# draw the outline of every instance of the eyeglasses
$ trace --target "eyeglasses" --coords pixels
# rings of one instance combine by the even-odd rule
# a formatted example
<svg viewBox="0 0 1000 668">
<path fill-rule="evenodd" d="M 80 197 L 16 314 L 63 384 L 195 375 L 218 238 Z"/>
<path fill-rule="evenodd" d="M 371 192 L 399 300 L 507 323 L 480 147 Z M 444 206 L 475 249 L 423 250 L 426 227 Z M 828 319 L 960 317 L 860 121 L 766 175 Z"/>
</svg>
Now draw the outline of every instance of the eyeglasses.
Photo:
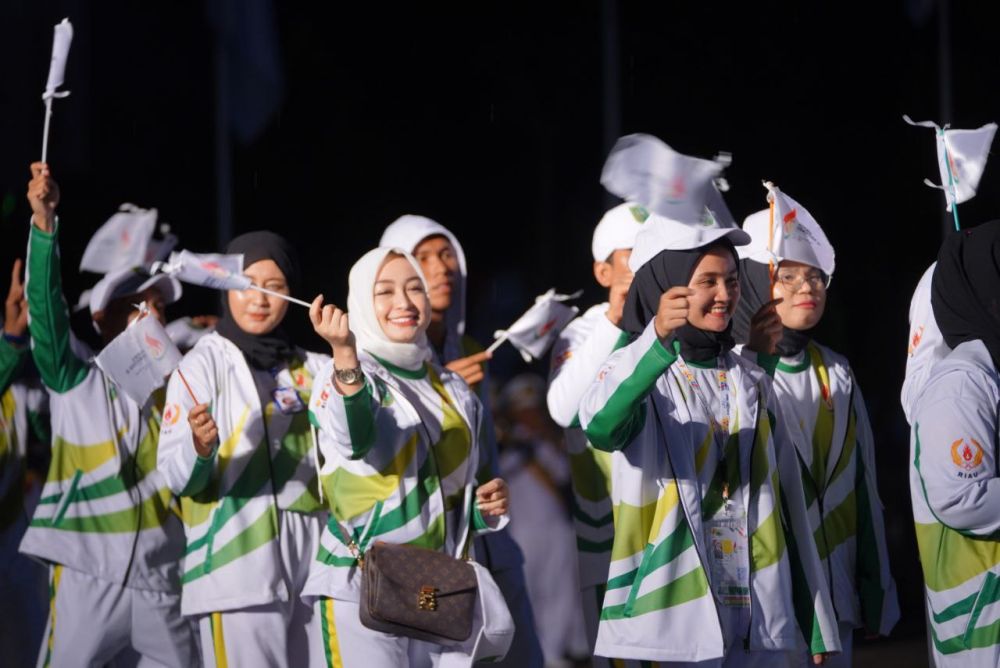
<svg viewBox="0 0 1000 668">
<path fill-rule="evenodd" d="M 811 289 L 815 291 L 826 290 L 830 283 L 830 277 L 822 272 L 812 272 L 807 275 L 779 271 L 776 276 L 777 280 L 788 294 L 795 294 L 800 291 L 804 283 L 808 283 Z"/>
</svg>

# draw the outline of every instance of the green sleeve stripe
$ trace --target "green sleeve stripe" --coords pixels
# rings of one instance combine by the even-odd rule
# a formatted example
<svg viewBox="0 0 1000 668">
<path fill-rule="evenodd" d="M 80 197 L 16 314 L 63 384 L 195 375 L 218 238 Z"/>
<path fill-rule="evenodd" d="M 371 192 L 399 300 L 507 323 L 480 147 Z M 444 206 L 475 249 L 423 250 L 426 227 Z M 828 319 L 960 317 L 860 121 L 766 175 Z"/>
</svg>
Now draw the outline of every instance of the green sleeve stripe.
<svg viewBox="0 0 1000 668">
<path fill-rule="evenodd" d="M 0 394 L 6 391 L 14 380 L 22 367 L 27 356 L 28 348 L 16 348 L 9 342 L 6 339 L 0 338 Z"/>
<path fill-rule="evenodd" d="M 196 460 L 193 470 L 187 484 L 181 492 L 179 496 L 195 496 L 206 488 L 211 478 L 212 473 L 214 469 L 215 455 L 214 450 L 211 456 L 205 457 L 199 455 Z"/>
<path fill-rule="evenodd" d="M 491 528 L 487 523 L 474 499 L 472 502 L 472 527 L 474 531 L 485 531 Z"/>
<path fill-rule="evenodd" d="M 656 381 L 677 358 L 676 354 L 664 348 L 660 341 L 656 340 L 638 361 L 631 375 L 618 385 L 605 405 L 594 416 L 584 431 L 592 445 L 596 448 L 607 451 L 620 450 L 630 443 L 641 430 L 645 419 L 645 406 L 643 401 L 653 387 Z"/>
<path fill-rule="evenodd" d="M 32 353 L 41 378 L 46 385 L 55 392 L 64 393 L 83 382 L 89 371 L 88 366 L 73 354 L 70 343 L 70 330 L 68 309 L 63 296 L 57 242 L 58 232 L 48 234 L 32 226 L 29 243 L 27 294 L 30 318 L 29 327 L 32 340 Z"/>
<path fill-rule="evenodd" d="M 362 389 L 352 395 L 343 397 L 344 407 L 346 413 L 352 449 L 352 459 L 359 459 L 365 456 L 374 444 L 376 432 L 374 414 L 372 407 L 373 396 L 370 384 L 366 380 Z"/>
</svg>

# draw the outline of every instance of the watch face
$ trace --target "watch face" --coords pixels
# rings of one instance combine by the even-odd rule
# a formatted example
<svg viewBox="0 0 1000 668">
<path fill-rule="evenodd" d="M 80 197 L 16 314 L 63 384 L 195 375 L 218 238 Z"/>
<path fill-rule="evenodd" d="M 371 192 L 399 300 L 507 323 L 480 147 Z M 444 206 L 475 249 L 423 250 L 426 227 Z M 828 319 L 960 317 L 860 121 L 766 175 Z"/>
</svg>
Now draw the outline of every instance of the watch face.
<svg viewBox="0 0 1000 668">
<path fill-rule="evenodd" d="M 359 382 L 362 376 L 361 370 L 357 368 L 354 369 L 338 370 L 336 372 L 337 379 L 344 383 L 349 385 Z"/>
</svg>

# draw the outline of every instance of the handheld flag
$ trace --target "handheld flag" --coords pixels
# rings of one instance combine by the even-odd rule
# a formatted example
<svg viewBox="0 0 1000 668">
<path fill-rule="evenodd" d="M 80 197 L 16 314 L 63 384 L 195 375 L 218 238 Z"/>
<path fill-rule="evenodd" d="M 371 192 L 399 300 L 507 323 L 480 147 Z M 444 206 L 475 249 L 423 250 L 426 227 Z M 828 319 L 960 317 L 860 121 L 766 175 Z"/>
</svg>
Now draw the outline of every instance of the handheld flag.
<svg viewBox="0 0 1000 668">
<path fill-rule="evenodd" d="M 156 318 L 148 316 L 148 309 L 144 302 L 140 307 L 141 314 L 118 336 L 105 347 L 95 360 L 99 368 L 112 379 L 125 394 L 142 406 L 153 392 L 164 385 L 168 376 L 176 369 L 182 358 L 181 353 L 172 342 L 161 324 Z"/>
<path fill-rule="evenodd" d="M 835 268 L 835 254 L 832 246 L 819 224 L 806 208 L 783 192 L 771 182 L 764 182 L 768 192 L 767 198 L 772 210 L 765 212 L 769 217 L 768 245 L 765 252 L 768 256 L 759 260 L 777 263 L 787 259 L 820 268 L 828 277 L 833 275 Z"/>
<path fill-rule="evenodd" d="M 563 302 L 580 297 L 583 291 L 568 295 L 557 294 L 553 288 L 536 298 L 535 304 L 519 318 L 507 330 L 497 330 L 494 335 L 496 339 L 488 349 L 491 353 L 501 345 L 504 341 L 508 341 L 517 348 L 526 362 L 541 358 L 552 344 L 558 334 L 577 314 L 578 308 L 574 306 L 567 306 Z"/>
<path fill-rule="evenodd" d="M 646 134 L 632 134 L 619 139 L 611 151 L 602 170 L 601 183 L 609 192 L 632 202 L 636 202 L 665 217 L 687 224 L 703 224 L 706 218 L 705 209 L 710 200 L 717 208 L 715 181 L 730 162 L 729 156 L 721 156 L 715 160 L 707 160 L 678 153 L 656 137 Z"/>
<path fill-rule="evenodd" d="M 252 279 L 243 274 L 243 254 L 198 254 L 183 250 L 170 254 L 169 262 L 158 262 L 153 264 L 153 270 L 169 274 L 181 281 L 221 290 L 240 290 L 252 289 L 310 308 L 310 303 L 253 284 Z"/>
<path fill-rule="evenodd" d="M 990 147 L 997 129 L 997 123 L 989 123 L 975 130 L 950 129 L 946 124 L 943 128 L 930 121 L 915 122 L 904 114 L 904 120 L 913 126 L 933 128 L 936 133 L 936 144 L 939 169 L 942 184 L 938 185 L 925 179 L 927 185 L 944 190 L 946 197 L 946 209 L 955 215 L 956 231 L 959 227 L 956 205 L 974 197 L 987 162 Z"/>
<path fill-rule="evenodd" d="M 128 203 L 121 205 L 118 212 L 106 221 L 90 239 L 81 259 L 79 270 L 105 274 L 120 269 L 145 264 L 157 218 L 157 209 L 144 209 Z"/>
<path fill-rule="evenodd" d="M 49 129 L 52 111 L 52 102 L 54 98 L 62 98 L 69 95 L 69 91 L 56 91 L 64 82 L 65 69 L 69 51 L 73 36 L 73 28 L 68 19 L 65 19 L 54 27 L 54 37 L 49 71 L 45 89 L 42 98 L 46 107 L 46 112 L 44 124 L 41 162 L 47 162 L 47 156 Z"/>
</svg>

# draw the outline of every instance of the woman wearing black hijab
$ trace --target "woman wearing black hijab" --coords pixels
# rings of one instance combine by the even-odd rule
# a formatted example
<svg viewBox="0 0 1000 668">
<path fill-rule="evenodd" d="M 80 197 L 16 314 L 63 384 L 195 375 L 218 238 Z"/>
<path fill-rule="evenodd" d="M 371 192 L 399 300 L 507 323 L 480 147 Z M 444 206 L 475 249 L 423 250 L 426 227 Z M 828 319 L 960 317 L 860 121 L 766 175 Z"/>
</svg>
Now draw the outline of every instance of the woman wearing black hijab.
<svg viewBox="0 0 1000 668">
<path fill-rule="evenodd" d="M 225 293 L 222 316 L 215 332 L 202 338 L 183 360 L 169 382 L 160 438 L 160 465 L 174 491 L 181 496 L 187 539 L 181 611 L 198 619 L 205 665 L 323 665 L 323 657 L 308 651 L 321 645 L 319 622 L 299 598 L 326 519 L 317 482 L 315 446 L 307 411 L 313 376 L 330 357 L 307 352 L 295 346 L 282 326 L 288 305 L 286 300 L 252 289 Z M 262 231 L 244 234 L 231 242 L 225 252 L 243 255 L 244 272 L 256 286 L 287 295 L 297 291 L 300 273 L 295 250 L 278 234 Z"/>
<path fill-rule="evenodd" d="M 817 661 L 840 645 L 814 543 L 795 539 L 810 533 L 792 447 L 778 442 L 785 434 L 772 417 L 778 414 L 764 372 L 732 351 L 731 318 L 739 299 L 738 265 L 733 243 L 745 244 L 750 239 L 741 229 L 691 227 L 653 216 L 638 236 L 630 263 L 635 272 L 621 325 L 635 340 L 612 355 L 581 401 L 579 419 L 593 447 L 620 452 L 613 458 L 612 497 L 616 509 L 614 546 L 595 653 L 607 657 L 668 662 L 672 665 L 771 666 L 796 662 L 804 635 Z M 786 485 L 786 469 L 794 473 Z"/>
<path fill-rule="evenodd" d="M 949 235 L 941 248 L 932 281 L 931 298 L 935 318 L 951 352 L 936 364 L 914 403 L 910 461 L 910 488 L 917 540 L 924 575 L 934 666 L 971 668 L 1000 665 L 1000 503 L 997 455 L 1000 381 L 1000 220 Z"/>
</svg>

